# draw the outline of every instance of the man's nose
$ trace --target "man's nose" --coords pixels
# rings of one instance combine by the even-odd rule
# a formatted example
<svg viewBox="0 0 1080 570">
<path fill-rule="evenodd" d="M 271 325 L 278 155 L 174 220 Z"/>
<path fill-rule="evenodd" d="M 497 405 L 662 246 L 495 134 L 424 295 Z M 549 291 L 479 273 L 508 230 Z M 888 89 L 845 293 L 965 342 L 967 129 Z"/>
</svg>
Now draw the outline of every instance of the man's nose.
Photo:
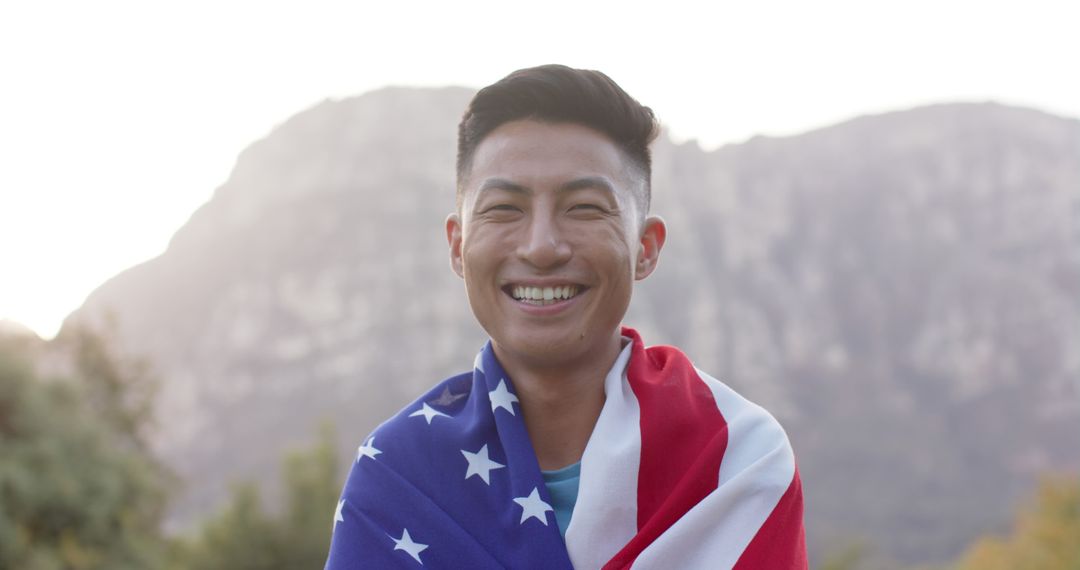
<svg viewBox="0 0 1080 570">
<path fill-rule="evenodd" d="M 573 253 L 562 229 L 552 216 L 533 215 L 525 236 L 518 249 L 519 257 L 535 267 L 543 269 L 558 266 L 568 261 Z"/>
</svg>

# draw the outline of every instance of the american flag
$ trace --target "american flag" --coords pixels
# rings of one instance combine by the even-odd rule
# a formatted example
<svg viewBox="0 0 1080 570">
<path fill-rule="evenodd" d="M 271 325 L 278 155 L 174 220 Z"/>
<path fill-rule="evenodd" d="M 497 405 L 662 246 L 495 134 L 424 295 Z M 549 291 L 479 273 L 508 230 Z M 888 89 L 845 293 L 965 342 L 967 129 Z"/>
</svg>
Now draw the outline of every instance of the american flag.
<svg viewBox="0 0 1080 570">
<path fill-rule="evenodd" d="M 565 538 L 560 535 L 548 495 L 510 380 L 499 364 L 489 342 L 475 360 L 474 371 L 449 378 L 376 429 L 361 445 L 336 510 L 327 569 L 384 568 L 705 569 L 724 568 L 806 569 L 801 486 L 792 451 L 782 428 L 767 412 L 693 366 L 685 355 L 672 347 L 645 347 L 636 330 L 624 328 L 622 334 L 630 340 L 605 380 L 606 400 L 581 461 L 579 493 Z"/>
</svg>

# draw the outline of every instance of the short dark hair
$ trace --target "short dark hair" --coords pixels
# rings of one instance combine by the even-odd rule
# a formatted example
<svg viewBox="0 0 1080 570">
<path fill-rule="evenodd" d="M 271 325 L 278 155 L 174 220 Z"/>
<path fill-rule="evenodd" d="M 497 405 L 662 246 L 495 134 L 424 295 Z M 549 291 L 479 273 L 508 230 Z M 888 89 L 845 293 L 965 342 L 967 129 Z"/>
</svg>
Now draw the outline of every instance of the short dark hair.
<svg viewBox="0 0 1080 570">
<path fill-rule="evenodd" d="M 471 101 L 459 125 L 457 161 L 457 205 L 461 207 L 464 190 L 463 186 L 476 148 L 484 138 L 502 124 L 521 119 L 530 119 L 553 123 L 573 123 L 589 127 L 611 138 L 643 176 L 644 186 L 640 204 L 642 217 L 648 210 L 651 197 L 651 159 L 649 145 L 659 134 L 659 125 L 652 110 L 635 100 L 610 78 L 600 71 L 576 69 L 562 65 L 550 64 L 515 71 L 497 82 L 480 90 Z"/>
</svg>

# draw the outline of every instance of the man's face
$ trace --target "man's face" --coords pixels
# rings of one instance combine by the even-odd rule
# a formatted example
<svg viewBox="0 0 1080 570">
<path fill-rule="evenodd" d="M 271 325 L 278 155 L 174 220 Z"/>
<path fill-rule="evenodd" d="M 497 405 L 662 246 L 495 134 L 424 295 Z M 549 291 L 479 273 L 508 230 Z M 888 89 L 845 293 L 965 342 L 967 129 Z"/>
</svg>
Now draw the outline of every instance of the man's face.
<svg viewBox="0 0 1080 570">
<path fill-rule="evenodd" d="M 536 366 L 559 366 L 618 345 L 619 326 L 630 301 L 633 281 L 651 274 L 666 235 L 663 222 L 653 217 L 641 223 L 635 193 L 642 181 L 618 147 L 603 134 L 581 125 L 520 120 L 502 124 L 481 141 L 475 151 L 464 188 L 461 213 L 449 216 L 446 227 L 453 269 L 465 280 L 469 302 L 480 324 L 490 334 L 498 351 Z"/>
</svg>

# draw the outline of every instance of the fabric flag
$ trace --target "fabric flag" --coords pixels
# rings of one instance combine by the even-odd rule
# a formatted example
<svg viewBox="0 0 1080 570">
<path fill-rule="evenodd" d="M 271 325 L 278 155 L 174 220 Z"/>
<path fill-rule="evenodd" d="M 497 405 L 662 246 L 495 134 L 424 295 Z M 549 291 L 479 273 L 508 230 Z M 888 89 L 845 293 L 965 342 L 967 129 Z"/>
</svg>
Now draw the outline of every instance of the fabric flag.
<svg viewBox="0 0 1080 570">
<path fill-rule="evenodd" d="M 622 329 L 629 341 L 605 380 L 605 403 L 581 460 L 579 494 L 565 538 L 561 536 L 510 378 L 499 365 L 489 342 L 476 358 L 474 371 L 449 378 L 382 425 L 361 444 L 335 513 L 332 542 L 326 568 L 332 570 L 363 568 L 725 569 L 806 569 L 800 478 L 786 434 L 770 414 L 696 368 L 683 353 L 672 347 L 645 347 L 636 330 Z"/>
</svg>

